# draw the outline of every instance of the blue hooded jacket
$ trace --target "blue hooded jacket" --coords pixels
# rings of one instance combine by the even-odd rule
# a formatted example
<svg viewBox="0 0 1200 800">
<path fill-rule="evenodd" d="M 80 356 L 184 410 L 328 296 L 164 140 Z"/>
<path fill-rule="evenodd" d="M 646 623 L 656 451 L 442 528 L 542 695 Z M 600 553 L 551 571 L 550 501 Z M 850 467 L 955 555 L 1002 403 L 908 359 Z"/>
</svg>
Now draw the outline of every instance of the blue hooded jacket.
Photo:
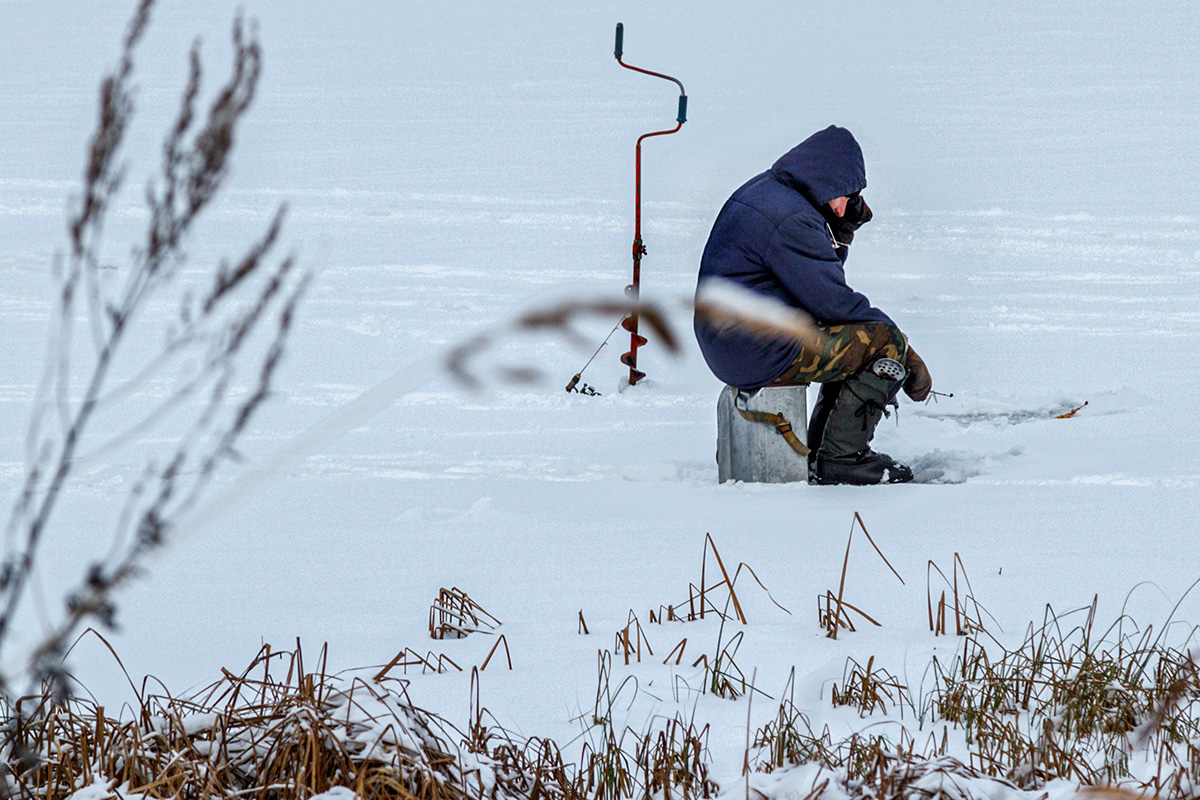
<svg viewBox="0 0 1200 800">
<path fill-rule="evenodd" d="M 861 191 L 867 185 L 862 150 L 848 129 L 832 126 L 816 133 L 782 156 L 770 170 L 754 177 L 731 196 L 716 219 L 702 257 L 699 278 L 723 278 L 804 311 L 822 324 L 891 322 L 890 318 L 847 285 L 843 268 L 848 248 L 835 249 L 820 209 L 831 200 Z M 735 330 L 718 330 L 697 319 L 694 326 L 700 348 L 711 370 L 723 382 L 742 389 L 760 388 L 778 378 L 798 355 L 801 346 L 793 341 L 758 338 Z"/>
</svg>

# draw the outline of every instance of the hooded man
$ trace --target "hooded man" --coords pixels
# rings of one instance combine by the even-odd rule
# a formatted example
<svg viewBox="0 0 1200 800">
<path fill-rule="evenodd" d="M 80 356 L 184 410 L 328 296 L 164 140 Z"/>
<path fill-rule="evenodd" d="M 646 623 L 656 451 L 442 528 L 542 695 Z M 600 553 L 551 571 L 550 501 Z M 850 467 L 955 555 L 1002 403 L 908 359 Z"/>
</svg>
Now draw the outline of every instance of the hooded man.
<svg viewBox="0 0 1200 800">
<path fill-rule="evenodd" d="M 873 216 L 860 193 L 867 186 L 862 150 L 848 129 L 831 126 L 814 134 L 780 158 L 770 170 L 754 177 L 731 196 L 716 219 L 702 257 L 699 280 L 719 277 L 808 313 L 826 335 L 826 344 L 818 349 L 787 339 L 772 339 L 733 328 L 719 328 L 696 318 L 695 333 L 706 361 L 718 379 L 741 390 L 753 391 L 765 386 L 817 382 L 823 385 L 808 428 L 810 480 L 823 484 L 866 484 L 910 482 L 912 469 L 868 448 L 877 424 L 902 387 L 913 401 L 925 400 L 932 388 L 930 373 L 893 320 L 846 284 L 844 265 L 855 231 Z"/>
</svg>

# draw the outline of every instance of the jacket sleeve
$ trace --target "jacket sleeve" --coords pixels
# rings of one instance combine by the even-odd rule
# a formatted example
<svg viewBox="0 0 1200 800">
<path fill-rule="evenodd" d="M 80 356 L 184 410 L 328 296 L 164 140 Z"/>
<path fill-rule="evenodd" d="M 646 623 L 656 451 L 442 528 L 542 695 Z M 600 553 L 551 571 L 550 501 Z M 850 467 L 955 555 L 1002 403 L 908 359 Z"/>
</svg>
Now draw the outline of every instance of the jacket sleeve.
<svg viewBox="0 0 1200 800">
<path fill-rule="evenodd" d="M 894 324 L 884 312 L 872 306 L 866 296 L 850 288 L 846 283 L 843 265 L 825 232 L 814 227 L 799 216 L 791 216 L 780 225 L 771 239 L 766 255 L 767 265 L 781 283 L 796 299 L 800 306 L 820 322 L 830 324 L 879 321 Z"/>
</svg>

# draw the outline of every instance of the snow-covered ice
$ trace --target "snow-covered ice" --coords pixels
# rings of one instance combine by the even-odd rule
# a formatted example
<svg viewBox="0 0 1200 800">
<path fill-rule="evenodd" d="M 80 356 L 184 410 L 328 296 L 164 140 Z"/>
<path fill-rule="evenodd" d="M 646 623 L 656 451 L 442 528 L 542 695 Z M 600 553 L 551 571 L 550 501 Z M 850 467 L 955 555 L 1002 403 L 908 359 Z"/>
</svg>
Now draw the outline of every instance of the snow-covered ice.
<svg viewBox="0 0 1200 800">
<path fill-rule="evenodd" d="M 239 5 L 258 20 L 267 63 L 256 104 L 236 146 L 234 178 L 192 249 L 192 270 L 238 252 L 288 200 L 287 245 L 318 270 L 272 401 L 243 449 L 252 464 L 380 382 L 484 327 L 557 297 L 620 291 L 629 279 L 635 137 L 673 123 L 674 89 L 618 68 L 612 57 L 613 24 L 624 22 L 626 61 L 679 76 L 689 91 L 689 120 L 680 133 L 645 143 L 643 296 L 670 307 L 686 352 L 673 360 L 654 341 L 638 355 L 649 379 L 622 393 L 617 336 L 583 375 L 603 396 L 566 395 L 561 388 L 591 353 L 550 338 L 520 338 L 483 360 L 483 367 L 536 364 L 550 379 L 533 390 L 494 384 L 476 397 L 439 378 L 405 394 L 167 556 L 122 599 L 114 645 L 135 682 L 152 673 L 178 693 L 250 662 L 261 645 L 330 644 L 330 664 L 342 669 L 384 664 L 401 648 L 446 653 L 462 666 L 482 663 L 492 637 L 431 642 L 425 625 L 439 588 L 459 586 L 502 621 L 514 668 L 483 673 L 482 702 L 510 730 L 571 742 L 595 697 L 596 655 L 635 614 L 685 600 L 710 532 L 727 564 L 748 563 L 787 613 L 750 584 L 739 667 L 775 698 L 795 667 L 797 706 L 841 732 L 869 724 L 828 703 L 849 656 L 917 681 L 932 654 L 952 652 L 957 643 L 928 634 L 923 574 L 930 559 L 948 570 L 957 552 L 1001 635 L 1018 634 L 1049 605 L 1064 611 L 1099 599 L 1100 617 L 1160 625 L 1200 572 L 1194 546 L 1200 478 L 1196 353 L 1200 337 L 1200 20 L 1190 7 L 1121 2 L 901 4 L 555 3 L 334 3 L 329 0 L 187 3 L 163 0 L 138 62 L 140 111 L 132 149 L 154 154 L 185 75 L 187 46 L 201 34 L 210 89 L 226 70 L 228 25 Z M 697 354 L 684 310 L 710 223 L 728 194 L 808 134 L 833 122 L 849 127 L 864 145 L 874 220 L 856 239 L 847 265 L 851 283 L 902 324 L 948 398 L 902 408 L 879 428 L 877 447 L 913 464 L 920 483 L 876 488 L 716 484 L 716 383 Z M 0 3 L 0 312 L 9 346 L 0 352 L 0 483 L 11 497 L 23 473 L 23 438 L 52 304 L 49 264 L 65 242 L 65 201 L 78 186 L 100 72 L 114 63 L 127 9 L 76 0 Z M 747 705 L 699 694 L 695 657 L 716 647 L 717 624 L 646 626 L 656 658 L 613 672 L 637 677 L 620 707 L 634 730 L 680 711 L 711 723 L 715 779 L 737 784 L 745 746 Z M 41 566 L 31 621 L 55 613 L 58 593 L 107 542 L 108 523 L 138 471 L 137 452 L 89 468 L 64 506 Z M 815 597 L 835 587 L 855 511 L 906 583 L 902 584 L 856 539 L 846 597 L 883 623 L 830 642 L 816 624 Z M 87 639 L 70 658 L 81 683 L 114 708 L 130 691 L 104 646 Z M 469 675 L 410 675 L 417 704 L 465 723 Z M 140 227 L 144 164 L 136 164 L 109 240 L 119 265 L 125 234 Z M 682 667 L 660 661 L 685 634 L 690 641 Z M 594 348 L 616 320 L 583 326 Z M 1191 596 L 1175 616 L 1198 622 L 1200 597 Z M 775 713 L 773 701 L 750 709 L 755 727 Z M 593 634 L 576 633 L 580 611 Z"/>
</svg>

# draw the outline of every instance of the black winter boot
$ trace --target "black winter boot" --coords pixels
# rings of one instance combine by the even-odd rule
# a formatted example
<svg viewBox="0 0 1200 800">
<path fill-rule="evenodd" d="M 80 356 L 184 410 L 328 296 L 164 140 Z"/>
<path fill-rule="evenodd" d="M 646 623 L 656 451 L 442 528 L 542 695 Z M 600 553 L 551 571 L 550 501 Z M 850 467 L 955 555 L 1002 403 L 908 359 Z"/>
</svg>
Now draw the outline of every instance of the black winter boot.
<svg viewBox="0 0 1200 800">
<path fill-rule="evenodd" d="M 912 470 L 907 466 L 896 461 L 886 454 L 878 453 L 869 449 L 851 459 L 827 459 L 818 455 L 816 465 L 816 483 L 823 485 L 845 484 L 858 485 L 872 485 L 884 483 L 905 483 L 913 480 Z"/>
<path fill-rule="evenodd" d="M 822 443 L 825 428 L 828 418 L 834 407 L 838 395 L 841 391 L 845 381 L 829 381 L 820 385 L 820 391 L 811 413 L 807 433 L 807 443 L 810 450 L 808 458 L 809 483 L 816 483 L 816 465 L 817 455 Z"/>
<path fill-rule="evenodd" d="M 907 482 L 914 478 L 911 469 L 886 455 L 871 451 L 868 445 L 888 403 L 895 397 L 904 380 L 877 375 L 869 370 L 863 370 L 845 381 L 835 397 L 824 424 L 815 462 L 815 482 L 819 484 L 844 484 L 864 485 Z M 814 423 L 818 411 L 823 411 L 820 399 L 814 411 Z"/>
</svg>

